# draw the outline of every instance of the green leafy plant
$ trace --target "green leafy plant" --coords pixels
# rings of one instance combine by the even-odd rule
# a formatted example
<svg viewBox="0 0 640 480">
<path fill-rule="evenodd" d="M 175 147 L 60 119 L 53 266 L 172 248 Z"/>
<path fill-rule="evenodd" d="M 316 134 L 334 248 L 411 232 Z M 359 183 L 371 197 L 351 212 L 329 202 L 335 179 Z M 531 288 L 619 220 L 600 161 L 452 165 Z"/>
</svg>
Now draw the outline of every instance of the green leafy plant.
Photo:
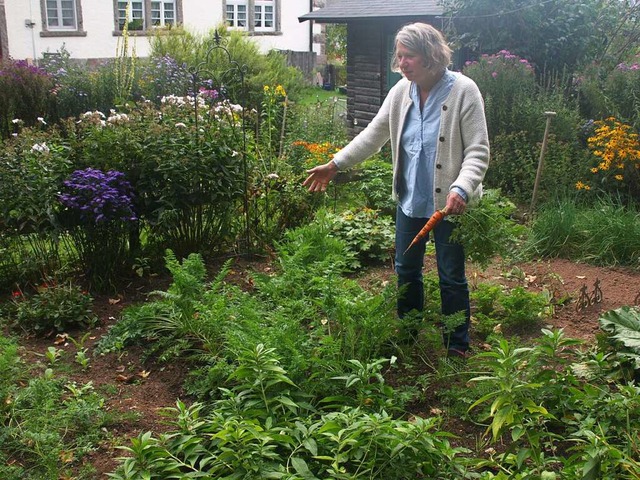
<svg viewBox="0 0 640 480">
<path fill-rule="evenodd" d="M 11 403 L 7 406 L 4 416 L 5 420 L 0 428 L 0 438 L 2 442 L 0 457 L 3 461 L 0 472 L 4 478 L 51 478 L 70 474 L 72 465 L 94 449 L 104 436 L 102 428 L 108 424 L 109 418 L 104 409 L 103 399 L 93 391 L 91 384 L 81 386 L 69 384 L 72 389 L 65 388 L 65 382 L 52 376 L 38 377 L 33 378 L 24 386 L 13 385 L 11 391 Z"/>
<path fill-rule="evenodd" d="M 2 61 L 2 69 L 0 73 L 0 138 L 9 138 L 13 132 L 16 125 L 15 120 L 19 120 L 24 124 L 31 126 L 44 122 L 43 118 L 47 116 L 52 101 L 53 79 L 45 70 L 35 65 L 31 65 L 25 60 L 9 60 Z"/>
<path fill-rule="evenodd" d="M 606 312 L 600 317 L 599 322 L 601 329 L 606 333 L 609 340 L 617 346 L 616 351 L 617 355 L 633 364 L 636 370 L 640 370 L 640 310 L 636 307 L 622 307 L 620 308 Z"/>
<path fill-rule="evenodd" d="M 22 329 L 44 333 L 52 331 L 63 331 L 70 328 L 78 328 L 92 324 L 95 320 L 95 316 L 92 312 L 93 298 L 79 286 L 68 283 L 59 283 L 49 282 L 41 285 L 34 294 L 24 294 L 19 291 L 13 295 L 14 309 L 14 324 Z"/>
<path fill-rule="evenodd" d="M 452 240 L 462 244 L 468 258 L 482 266 L 488 265 L 497 255 L 508 256 L 513 254 L 514 248 L 523 234 L 523 227 L 514 221 L 511 216 L 515 211 L 515 205 L 501 194 L 500 190 L 487 190 L 478 204 L 469 209 L 466 213 L 458 217 L 449 217 L 453 221 L 457 223 L 456 228 L 452 234 Z"/>
<path fill-rule="evenodd" d="M 416 418 L 411 422 L 394 419 L 385 413 L 365 413 L 359 409 L 345 407 L 341 411 L 323 414 L 290 397 L 287 389 L 294 388 L 285 371 L 278 367 L 273 349 L 258 346 L 241 353 L 237 373 L 231 376 L 241 382 L 225 392 L 227 397 L 217 402 L 209 415 L 202 417 L 203 405 L 197 404 L 187 407 L 181 402 L 168 411 L 176 430 L 155 439 L 149 431 L 132 440 L 132 447 L 124 447 L 129 455 L 110 477 L 120 480 L 137 478 L 141 475 L 202 476 L 222 477 L 232 475 L 248 478 L 321 478 L 325 476 L 338 479 L 357 478 L 415 478 L 416 473 L 431 478 L 454 479 L 464 470 L 457 457 L 463 450 L 450 446 L 446 435 L 436 430 L 439 420 Z"/>
<path fill-rule="evenodd" d="M 332 235 L 342 240 L 353 253 L 357 254 L 358 260 L 350 266 L 355 269 L 367 262 L 375 261 L 380 262 L 389 260 L 394 242 L 393 218 L 385 216 L 374 210 L 364 208 L 359 210 L 347 210 L 339 214 L 330 216 L 332 223 Z"/>
</svg>

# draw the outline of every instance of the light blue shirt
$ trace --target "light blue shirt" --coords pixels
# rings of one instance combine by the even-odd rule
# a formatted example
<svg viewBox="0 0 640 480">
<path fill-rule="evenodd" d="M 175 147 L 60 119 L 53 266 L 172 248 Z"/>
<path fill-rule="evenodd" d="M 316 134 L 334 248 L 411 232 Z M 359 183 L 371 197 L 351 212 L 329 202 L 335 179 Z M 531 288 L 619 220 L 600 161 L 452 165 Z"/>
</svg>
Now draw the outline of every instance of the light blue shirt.
<svg viewBox="0 0 640 480">
<path fill-rule="evenodd" d="M 432 89 L 422 109 L 420 109 L 420 101 L 419 90 L 415 82 L 411 86 L 410 93 L 412 104 L 407 113 L 401 138 L 400 158 L 402 177 L 398 186 L 399 205 L 405 215 L 416 218 L 428 218 L 434 213 L 434 168 L 439 131 L 442 106 L 449 94 L 456 79 L 457 73 L 446 70 L 443 76 Z M 466 193 L 459 189 L 454 190 L 461 194 L 466 202 Z"/>
</svg>

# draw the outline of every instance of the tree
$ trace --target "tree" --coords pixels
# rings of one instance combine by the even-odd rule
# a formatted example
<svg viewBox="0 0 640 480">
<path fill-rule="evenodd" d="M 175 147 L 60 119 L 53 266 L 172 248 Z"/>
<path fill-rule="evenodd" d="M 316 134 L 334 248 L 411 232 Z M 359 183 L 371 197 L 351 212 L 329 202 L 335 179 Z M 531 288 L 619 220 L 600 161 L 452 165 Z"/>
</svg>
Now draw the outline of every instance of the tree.
<svg viewBox="0 0 640 480">
<path fill-rule="evenodd" d="M 473 59 L 484 53 L 492 54 L 505 49 L 530 61 L 539 73 L 543 71 L 561 71 L 565 69 L 572 73 L 584 60 L 609 58 L 612 62 L 618 60 L 640 37 L 639 11 L 640 7 L 630 0 L 619 1 L 609 0 L 442 0 L 448 21 L 446 26 L 447 36 Z"/>
</svg>

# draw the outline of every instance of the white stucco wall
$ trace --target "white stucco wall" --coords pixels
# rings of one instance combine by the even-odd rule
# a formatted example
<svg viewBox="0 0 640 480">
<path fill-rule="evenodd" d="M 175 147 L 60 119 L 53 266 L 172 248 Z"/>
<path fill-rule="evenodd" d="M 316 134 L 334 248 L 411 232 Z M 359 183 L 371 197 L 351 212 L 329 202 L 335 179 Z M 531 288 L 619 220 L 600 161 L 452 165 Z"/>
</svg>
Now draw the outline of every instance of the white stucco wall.
<svg viewBox="0 0 640 480">
<path fill-rule="evenodd" d="M 43 52 L 54 52 L 60 49 L 63 43 L 73 58 L 106 58 L 115 56 L 119 36 L 114 35 L 114 16 L 112 0 L 81 0 L 85 36 L 41 37 L 42 27 L 42 18 L 40 8 L 40 0 L 9 0 L 5 5 L 7 23 L 8 55 L 15 59 L 30 59 L 42 57 Z M 310 22 L 299 22 L 298 17 L 309 12 L 309 0 L 281 0 L 281 33 L 273 35 L 257 35 L 251 36 L 264 52 L 272 49 L 302 51 L 310 51 Z M 183 0 L 184 27 L 190 31 L 204 33 L 217 26 L 223 21 L 222 0 Z M 137 56 L 142 57 L 148 55 L 149 39 L 144 36 L 131 36 L 131 43 L 135 43 Z M 36 22 L 33 28 L 25 27 L 25 20 Z"/>
</svg>

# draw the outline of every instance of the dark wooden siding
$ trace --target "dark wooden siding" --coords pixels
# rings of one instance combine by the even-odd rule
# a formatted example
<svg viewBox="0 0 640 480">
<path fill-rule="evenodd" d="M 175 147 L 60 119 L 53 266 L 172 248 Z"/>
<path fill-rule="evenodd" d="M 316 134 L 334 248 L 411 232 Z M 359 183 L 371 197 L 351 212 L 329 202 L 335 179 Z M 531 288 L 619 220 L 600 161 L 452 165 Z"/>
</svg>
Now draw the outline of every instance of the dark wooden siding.
<svg viewBox="0 0 640 480">
<path fill-rule="evenodd" d="M 376 22 L 353 22 L 348 25 L 347 38 L 347 96 L 348 126 L 350 135 L 354 136 L 367 126 L 373 118 L 380 107 L 383 97 L 382 85 L 383 87 L 382 74 L 384 69 L 381 63 L 381 48 L 383 44 L 384 34 L 380 28 L 376 28 Z"/>
</svg>

